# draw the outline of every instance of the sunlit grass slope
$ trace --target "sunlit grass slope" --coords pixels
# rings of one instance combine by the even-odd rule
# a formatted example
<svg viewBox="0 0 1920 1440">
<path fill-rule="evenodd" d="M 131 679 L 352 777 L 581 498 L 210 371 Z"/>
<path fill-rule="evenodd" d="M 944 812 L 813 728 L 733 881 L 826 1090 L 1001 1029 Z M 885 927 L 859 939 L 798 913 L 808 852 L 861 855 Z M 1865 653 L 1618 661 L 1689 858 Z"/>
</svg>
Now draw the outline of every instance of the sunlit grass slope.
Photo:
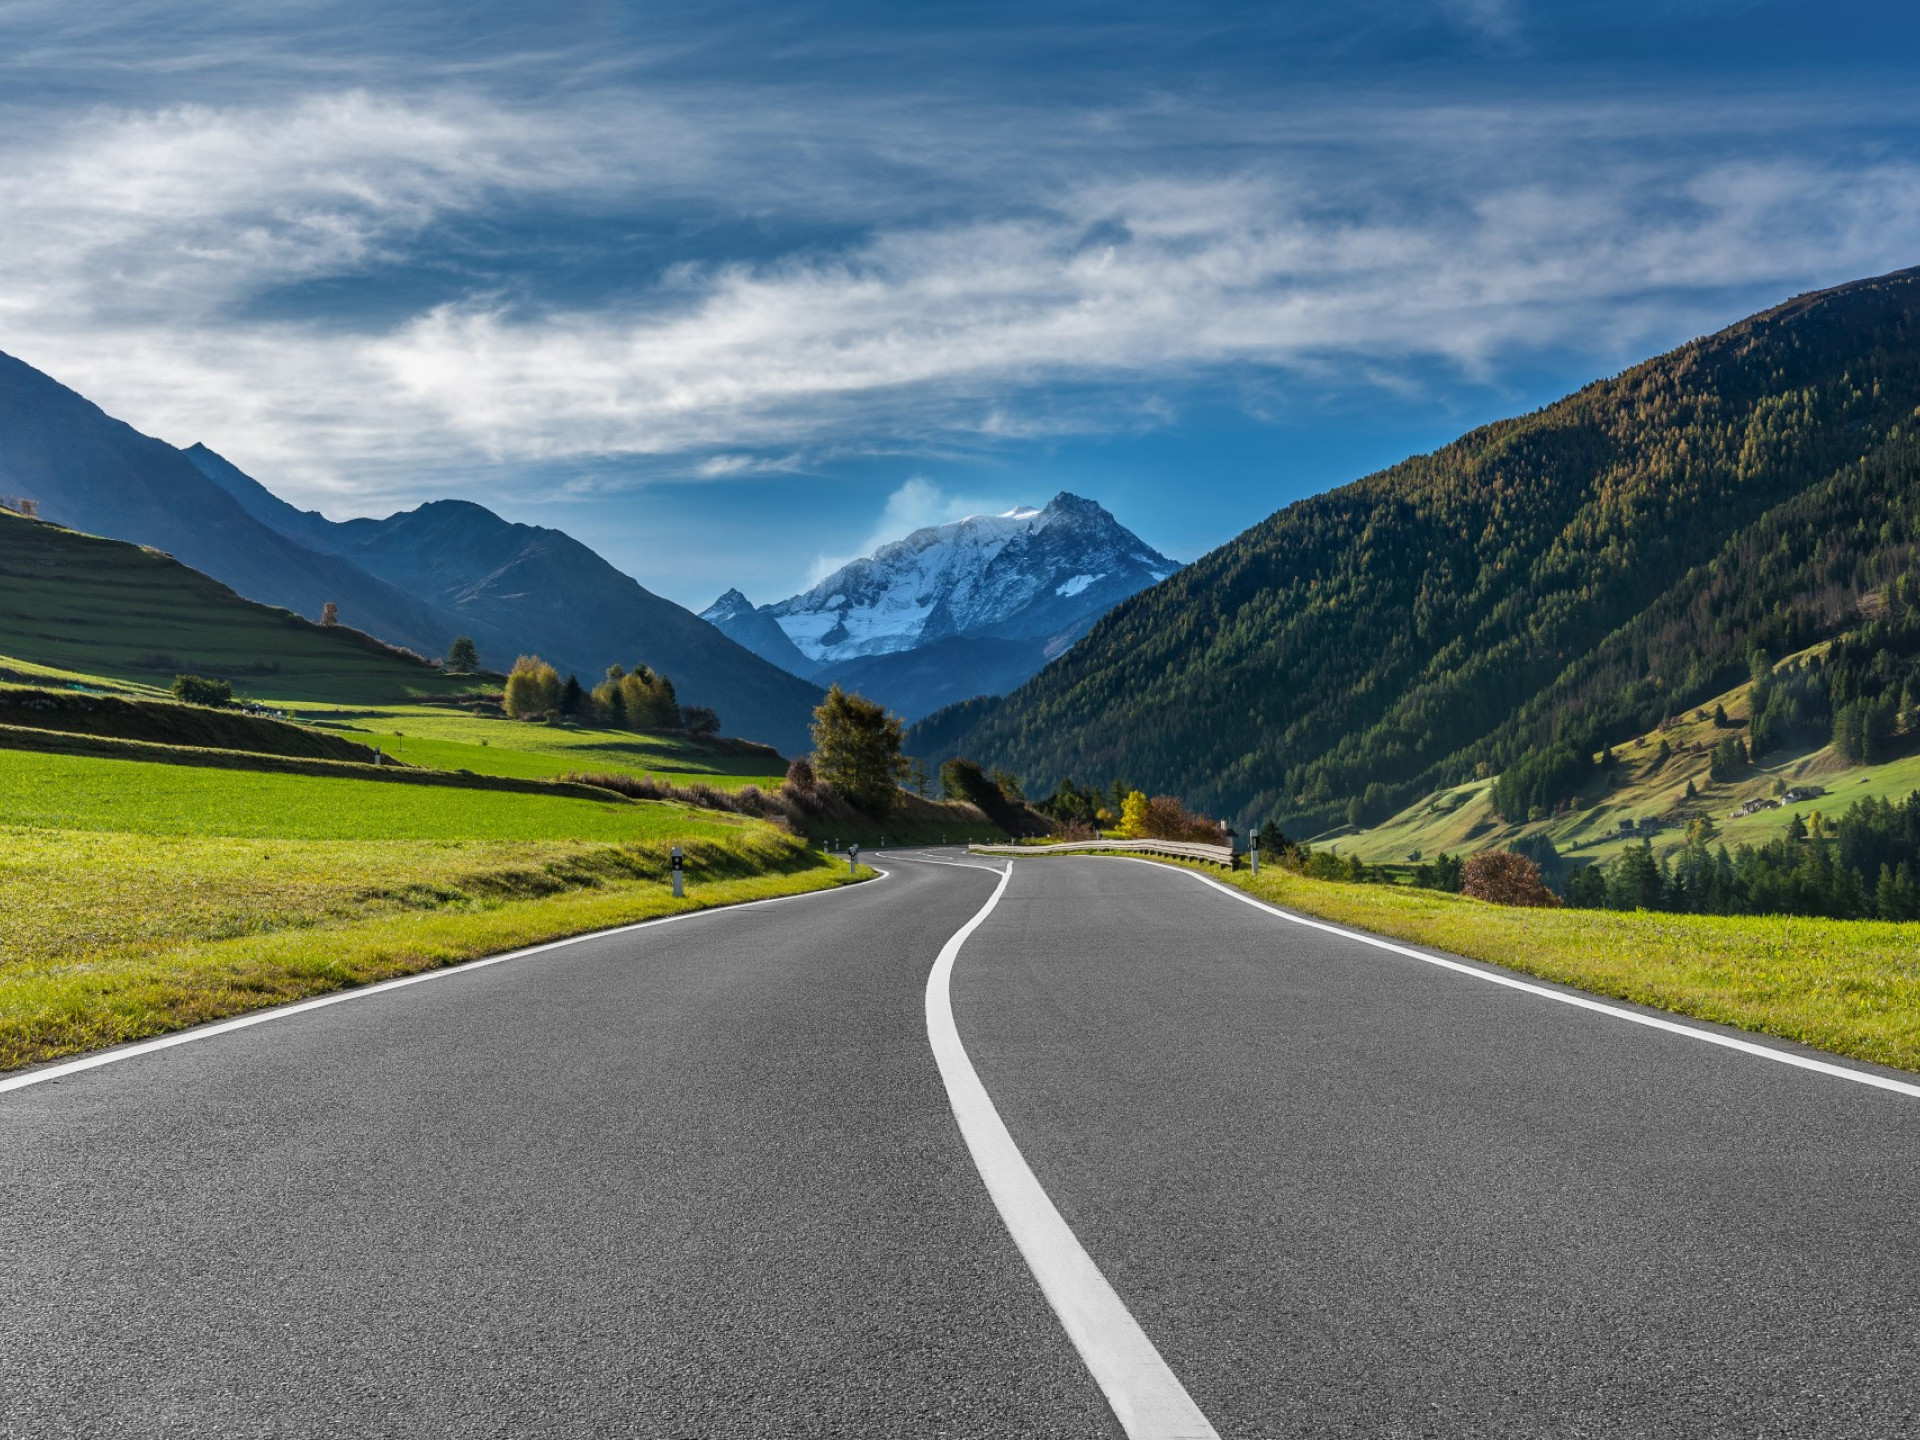
<svg viewBox="0 0 1920 1440">
<path fill-rule="evenodd" d="M 1644 821 L 1666 822 L 1652 837 L 1656 855 L 1681 846 L 1686 821 L 1699 814 L 1711 818 L 1718 832 L 1714 843 L 1761 845 L 1783 833 L 1796 813 L 1805 817 L 1817 810 L 1833 818 L 1862 798 L 1902 799 L 1920 786 L 1920 755 L 1910 755 L 1871 765 L 1852 765 L 1827 746 L 1790 748 L 1769 754 L 1734 780 L 1717 782 L 1711 778 L 1708 751 L 1727 736 L 1744 737 L 1750 714 L 1750 686 L 1743 684 L 1680 715 L 1669 729 L 1627 737 L 1613 744 L 1618 763 L 1612 775 L 1594 778 L 1571 811 L 1528 823 L 1510 824 L 1493 813 L 1490 802 L 1493 777 L 1430 794 L 1374 828 L 1325 837 L 1342 854 L 1355 854 L 1370 863 L 1404 862 L 1412 854 L 1470 853 L 1509 845 L 1523 836 L 1546 835 L 1561 853 L 1578 863 L 1607 862 L 1646 836 L 1637 829 Z M 1777 788 L 1812 787 L 1826 792 L 1810 800 L 1738 816 L 1733 813 L 1750 800 L 1774 797 Z M 1725 710 L 1730 727 L 1722 730 L 1713 719 L 1716 705 Z M 1664 763 L 1658 759 L 1662 740 L 1672 753 Z M 1622 832 L 1622 821 L 1634 823 L 1635 833 Z"/>
<path fill-rule="evenodd" d="M 836 886 L 848 880 L 847 868 L 763 823 L 678 805 L 518 794 L 0 750 L 0 1068 L 15 1067 L 288 1000 L 614 924 L 705 906 Z M 670 845 L 687 852 L 687 896 L 675 902 L 667 884 Z"/>
<path fill-rule="evenodd" d="M 157 552 L 127 543 L 89 536 L 0 510 L 0 666 L 28 667 L 160 687 L 182 672 L 229 679 L 242 694 L 287 700 L 392 701 L 409 695 L 456 695 L 470 684 L 342 629 L 322 627 L 297 616 L 244 600 L 217 582 Z"/>
<path fill-rule="evenodd" d="M 757 747 L 743 754 L 685 737 L 647 734 L 587 725 L 553 725 L 523 722 L 444 706 L 390 705 L 386 706 L 302 706 L 300 716 L 350 728 L 339 732 L 360 743 L 378 746 L 408 763 L 522 778 L 548 778 L 570 771 L 651 775 L 676 784 L 703 782 L 722 789 L 753 783 L 773 787 L 784 779 L 785 761 Z"/>
<path fill-rule="evenodd" d="M 0 821 L 18 826 L 117 830 L 143 834 L 374 840 L 585 839 L 619 843 L 682 837 L 722 838 L 750 824 L 744 818 L 681 806 L 626 801 L 610 795 L 607 801 L 484 790 L 392 784 L 383 781 L 215 769 L 0 749 Z"/>
</svg>

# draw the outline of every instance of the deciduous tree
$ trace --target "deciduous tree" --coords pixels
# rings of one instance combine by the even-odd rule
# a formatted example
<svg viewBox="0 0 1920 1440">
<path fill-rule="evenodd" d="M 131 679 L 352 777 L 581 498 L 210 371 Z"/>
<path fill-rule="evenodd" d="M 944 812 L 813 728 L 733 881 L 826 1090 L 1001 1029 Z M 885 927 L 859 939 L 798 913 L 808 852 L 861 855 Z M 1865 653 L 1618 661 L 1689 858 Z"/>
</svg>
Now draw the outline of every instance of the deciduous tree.
<svg viewBox="0 0 1920 1440">
<path fill-rule="evenodd" d="M 507 680 L 503 704 L 507 714 L 517 719 L 537 718 L 558 710 L 562 686 L 556 669 L 536 656 L 521 655 L 517 660 Z"/>
<path fill-rule="evenodd" d="M 854 805 L 872 815 L 883 816 L 893 808 L 908 765 L 901 752 L 903 733 L 901 721 L 875 702 L 834 685 L 814 714 L 812 731 L 814 743 L 813 766 L 818 776 Z"/>
</svg>

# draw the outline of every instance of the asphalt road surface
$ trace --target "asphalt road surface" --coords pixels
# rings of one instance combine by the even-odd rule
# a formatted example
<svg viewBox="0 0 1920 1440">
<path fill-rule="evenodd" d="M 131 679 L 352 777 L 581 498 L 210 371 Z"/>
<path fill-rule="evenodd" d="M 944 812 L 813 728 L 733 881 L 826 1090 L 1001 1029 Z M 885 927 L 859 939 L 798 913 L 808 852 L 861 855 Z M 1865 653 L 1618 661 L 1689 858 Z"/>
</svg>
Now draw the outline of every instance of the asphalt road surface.
<svg viewBox="0 0 1920 1440">
<path fill-rule="evenodd" d="M 877 884 L 616 934 L 351 1000 L 0 1094 L 0 1435 L 1109 1436 L 1121 1430 L 986 1193 L 931 1057 L 923 1005 L 934 958 L 1000 885 L 998 870 L 907 855 Z M 1168 869 L 1119 859 L 1024 860 L 954 963 L 950 995 L 960 1037 L 1006 1128 L 1080 1243 L 1219 1435 L 1906 1436 L 1920 1432 L 1920 1102 L 1493 985 L 1275 918 Z"/>
</svg>

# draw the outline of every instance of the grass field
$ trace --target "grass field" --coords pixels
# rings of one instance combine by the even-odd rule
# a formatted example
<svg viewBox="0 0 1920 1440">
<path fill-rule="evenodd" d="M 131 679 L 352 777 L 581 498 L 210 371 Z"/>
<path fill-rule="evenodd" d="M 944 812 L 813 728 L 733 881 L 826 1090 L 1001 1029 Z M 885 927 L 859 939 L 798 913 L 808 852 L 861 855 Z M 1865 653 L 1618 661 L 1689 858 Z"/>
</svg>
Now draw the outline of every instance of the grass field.
<svg viewBox="0 0 1920 1440">
<path fill-rule="evenodd" d="M 1761 845 L 1783 834 L 1795 813 L 1835 816 L 1862 798 L 1902 799 L 1920 786 L 1920 755 L 1908 755 L 1872 765 L 1850 765 L 1826 745 L 1770 753 L 1735 780 L 1716 782 L 1710 777 L 1708 750 L 1726 736 L 1744 737 L 1750 710 L 1749 686 L 1743 684 L 1677 717 L 1669 730 L 1629 737 L 1613 746 L 1619 763 L 1611 777 L 1596 776 L 1571 810 L 1528 823 L 1509 824 L 1493 813 L 1490 802 L 1491 777 L 1430 794 L 1376 827 L 1316 840 L 1371 863 L 1401 863 L 1416 852 L 1428 858 L 1444 852 L 1461 854 L 1508 845 L 1524 836 L 1543 835 L 1576 863 L 1605 863 L 1646 836 L 1621 832 L 1621 822 L 1666 822 L 1652 835 L 1656 855 L 1682 845 L 1685 821 L 1699 814 L 1711 818 L 1719 832 L 1715 843 Z M 1737 817 L 1732 813 L 1749 800 L 1772 797 L 1777 788 L 1813 786 L 1828 792 L 1812 800 Z M 1732 728 L 1720 730 L 1711 718 L 1716 704 L 1725 708 Z M 1658 749 L 1663 738 L 1673 754 L 1659 763 Z M 1684 792 L 1691 781 L 1698 793 L 1690 799 Z"/>
<path fill-rule="evenodd" d="M 750 825 L 743 818 L 680 806 L 421 786 L 378 781 L 226 770 L 0 749 L 0 819 L 11 826 L 120 831 L 147 835 L 362 840 L 508 840 L 583 839 L 617 842 L 725 837 Z"/>
<path fill-rule="evenodd" d="M 180 672 L 231 679 L 238 692 L 258 698 L 378 703 L 414 695 L 453 695 L 467 690 L 470 682 L 364 644 L 349 631 L 323 628 L 299 617 L 242 599 L 213 580 L 159 553 L 0 512 L 0 667 L 49 670 L 149 686 L 165 686 Z"/>
<path fill-rule="evenodd" d="M 706 783 L 719 788 L 735 788 L 751 783 L 775 787 L 785 778 L 785 762 L 767 754 L 731 754 L 683 737 L 650 735 L 621 730 L 521 722 L 433 705 L 356 706 L 299 706 L 300 717 L 348 727 L 335 732 L 358 743 L 376 745 L 407 763 L 521 778 L 548 778 L 568 771 L 613 772 L 654 776 L 675 784 Z"/>
<path fill-rule="evenodd" d="M 670 894 L 665 847 L 595 845 L 578 842 L 343 842 L 150 837 L 111 832 L 0 829 L 0 908 L 9 918 L 0 946 L 0 1070 L 45 1061 L 293 1000 L 604 927 L 723 904 L 834 887 L 849 882 L 848 868 L 762 826 L 725 839 L 687 841 L 687 897 L 676 901 Z"/>
<path fill-rule="evenodd" d="M 170 699 L 170 676 L 166 683 L 119 680 L 110 677 L 41 664 L 0 653 L 0 684 L 14 684 L 31 687 L 49 686 L 80 689 L 134 699 Z"/>
<path fill-rule="evenodd" d="M 1734 918 L 1657 913 L 1510 908 L 1434 891 L 1313 881 L 1270 866 L 1257 880 L 1245 872 L 1216 877 L 1282 907 L 1486 962 L 1593 993 L 1803 1043 L 1834 1053 L 1909 1070 L 1920 1070 L 1920 925 L 1771 916 Z"/>
<path fill-rule="evenodd" d="M 0 750 L 0 1069 L 16 1067 L 276 1003 L 591 929 L 682 910 L 845 884 L 847 867 L 758 821 L 675 805 L 518 794 Z M 670 845 L 687 852 L 687 897 L 675 902 L 667 884 Z"/>
</svg>

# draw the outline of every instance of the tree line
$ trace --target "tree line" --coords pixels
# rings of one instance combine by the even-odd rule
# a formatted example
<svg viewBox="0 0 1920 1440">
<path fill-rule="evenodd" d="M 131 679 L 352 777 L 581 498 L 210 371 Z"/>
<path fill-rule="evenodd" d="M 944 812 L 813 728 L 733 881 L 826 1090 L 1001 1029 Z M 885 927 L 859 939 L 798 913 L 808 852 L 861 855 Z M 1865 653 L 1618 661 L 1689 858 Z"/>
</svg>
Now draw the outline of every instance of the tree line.
<svg viewBox="0 0 1920 1440">
<path fill-rule="evenodd" d="M 1127 772 L 1203 807 L 1261 816 L 1303 833 L 1378 820 L 1416 798 L 1565 745 L 1592 753 L 1603 736 L 1638 732 L 1740 681 L 1753 649 L 1788 655 L 1852 627 L 1859 604 L 1903 572 L 1920 541 L 1920 440 L 1911 402 L 1920 391 L 1920 284 L 1894 276 L 1756 317 L 1526 416 L 1482 428 L 1441 450 L 1288 508 L 1111 613 L 1071 651 L 999 705 L 975 708 L 958 736 L 951 716 L 929 717 L 927 737 L 1050 784 L 1062 775 Z M 1870 750 L 1887 702 L 1871 698 L 1850 717 L 1851 733 Z"/>
<path fill-rule="evenodd" d="M 630 670 L 618 664 L 609 666 L 602 681 L 588 691 L 572 673 L 563 682 L 556 668 L 536 656 L 521 655 L 507 677 L 501 705 L 511 718 L 522 720 L 571 720 L 645 732 L 687 731 L 696 735 L 718 734 L 721 719 L 711 708 L 679 705 L 671 680 L 642 664 Z"/>
<path fill-rule="evenodd" d="M 1837 820 L 1795 815 L 1785 834 L 1763 845 L 1713 846 L 1709 829 L 1701 827 L 1673 854 L 1655 857 L 1649 840 L 1632 847 L 1608 865 L 1585 866 L 1570 873 L 1564 885 L 1567 904 L 1589 908 L 1641 909 L 1725 915 L 1790 914 L 1845 919 L 1920 920 L 1920 789 L 1898 802 L 1869 797 L 1856 802 Z"/>
</svg>

